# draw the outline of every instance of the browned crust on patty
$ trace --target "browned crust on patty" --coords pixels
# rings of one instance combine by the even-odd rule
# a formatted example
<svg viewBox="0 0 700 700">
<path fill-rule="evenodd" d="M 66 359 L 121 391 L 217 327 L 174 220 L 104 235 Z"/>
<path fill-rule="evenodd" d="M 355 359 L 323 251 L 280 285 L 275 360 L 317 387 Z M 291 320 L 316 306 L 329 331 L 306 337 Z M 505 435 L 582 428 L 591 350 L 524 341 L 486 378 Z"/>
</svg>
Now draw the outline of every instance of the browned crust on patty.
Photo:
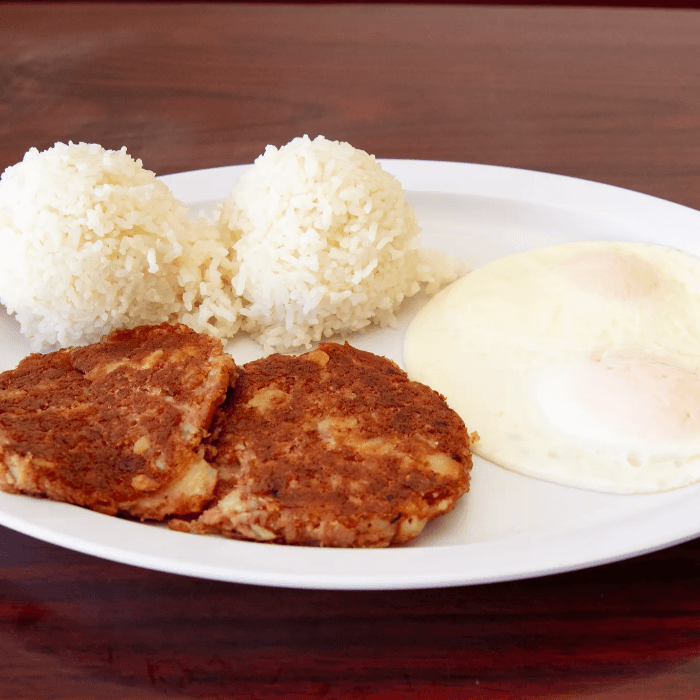
<svg viewBox="0 0 700 700">
<path fill-rule="evenodd" d="M 26 357 L 16 369 L 0 374 L 0 490 L 30 494 L 81 505 L 109 514 L 126 513 L 143 518 L 162 519 L 168 515 L 198 512 L 211 497 L 217 476 L 199 454 L 201 440 L 206 434 L 214 412 L 225 396 L 234 365 L 232 358 L 223 353 L 220 341 L 195 332 L 182 325 L 163 324 L 116 331 L 97 344 Z"/>
<path fill-rule="evenodd" d="M 419 534 L 427 521 L 450 511 L 468 489 L 471 464 L 469 437 L 463 422 L 438 393 L 412 380 L 391 360 L 344 345 L 326 343 L 310 353 L 296 357 L 277 354 L 245 365 L 237 383 L 213 419 L 211 437 L 207 440 L 210 462 L 218 469 L 217 502 L 195 522 L 172 521 L 173 529 L 201 533 L 219 533 L 233 537 L 279 543 L 349 547 L 376 547 L 405 542 Z"/>
</svg>

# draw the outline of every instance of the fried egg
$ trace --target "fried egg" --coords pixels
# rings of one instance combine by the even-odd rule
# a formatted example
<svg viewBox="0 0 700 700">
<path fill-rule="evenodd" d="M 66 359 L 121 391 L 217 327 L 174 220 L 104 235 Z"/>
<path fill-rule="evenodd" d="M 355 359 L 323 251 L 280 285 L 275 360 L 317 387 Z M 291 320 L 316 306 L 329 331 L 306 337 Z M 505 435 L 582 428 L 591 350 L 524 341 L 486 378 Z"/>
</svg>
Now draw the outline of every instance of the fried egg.
<svg viewBox="0 0 700 700">
<path fill-rule="evenodd" d="M 481 439 L 473 446 L 474 453 L 512 471 L 566 485 L 613 493 L 648 493 L 668 490 L 700 481 L 700 259 L 681 251 L 651 244 L 592 241 L 564 244 L 513 255 L 484 265 L 446 288 L 427 303 L 410 324 L 405 337 L 404 360 L 409 376 L 438 390 Z"/>
</svg>

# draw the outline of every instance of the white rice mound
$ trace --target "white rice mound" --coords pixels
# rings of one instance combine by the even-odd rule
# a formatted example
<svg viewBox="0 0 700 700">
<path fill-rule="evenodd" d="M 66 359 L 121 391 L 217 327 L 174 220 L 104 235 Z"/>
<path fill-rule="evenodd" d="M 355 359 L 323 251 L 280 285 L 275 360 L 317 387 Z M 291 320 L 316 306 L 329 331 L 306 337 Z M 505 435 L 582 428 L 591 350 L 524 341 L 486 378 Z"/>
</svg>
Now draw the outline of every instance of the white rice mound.
<svg viewBox="0 0 700 700">
<path fill-rule="evenodd" d="M 239 271 L 233 279 L 234 294 L 242 300 L 243 327 L 268 351 L 305 347 L 338 333 L 357 331 L 371 324 L 391 326 L 396 324 L 395 313 L 405 298 L 416 294 L 423 284 L 429 294 L 466 272 L 464 263 L 438 252 L 420 248 L 420 229 L 399 181 L 381 167 L 374 157 L 345 143 L 303 136 L 278 149 L 270 145 L 249 170 L 244 173 L 218 211 L 221 235 L 231 234 Z"/>
<path fill-rule="evenodd" d="M 221 240 L 217 229 L 202 219 L 189 221 L 187 208 L 175 199 L 169 189 L 123 149 L 116 151 L 106 150 L 96 144 L 58 144 L 43 152 L 31 148 L 21 162 L 4 171 L 0 183 L 0 301 L 15 315 L 35 351 L 95 342 L 113 329 L 180 319 L 196 330 L 227 338 L 240 328 L 239 303 L 230 293 L 233 265 L 228 254 L 232 240 Z"/>
</svg>

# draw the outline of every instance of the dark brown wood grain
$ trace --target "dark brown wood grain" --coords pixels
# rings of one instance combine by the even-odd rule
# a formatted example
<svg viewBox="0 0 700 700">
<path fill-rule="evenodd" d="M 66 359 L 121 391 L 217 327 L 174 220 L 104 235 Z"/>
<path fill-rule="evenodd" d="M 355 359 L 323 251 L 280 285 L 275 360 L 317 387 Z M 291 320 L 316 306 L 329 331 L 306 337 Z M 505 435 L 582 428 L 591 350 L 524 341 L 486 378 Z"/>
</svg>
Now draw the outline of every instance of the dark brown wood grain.
<svg viewBox="0 0 700 700">
<path fill-rule="evenodd" d="M 119 697 L 268 698 L 509 698 L 513 697 L 690 698 L 700 679 L 700 604 L 697 593 L 700 546 L 697 541 L 633 560 L 584 571 L 531 580 L 482 586 L 410 591 L 317 591 L 276 589 L 196 580 L 102 561 L 3 530 L 0 534 L 2 577 L 0 584 L 0 697 L 105 698 Z"/>
<path fill-rule="evenodd" d="M 20 160 L 28 147 L 46 148 L 58 141 L 94 141 L 112 149 L 124 146 L 158 174 L 252 161 L 269 142 L 278 146 L 303 133 L 345 140 L 382 157 L 469 161 L 549 171 L 620 185 L 700 209 L 700 12 L 689 10 L 391 5 L 79 4 L 0 4 L 0 170 Z M 203 581 L 102 561 L 0 528 L 0 699 L 243 698 L 543 698 L 682 699 L 700 697 L 700 540 L 604 567 L 526 581 L 438 590 L 354 592 L 287 590 Z"/>
<path fill-rule="evenodd" d="M 270 143 L 280 145 L 302 133 L 346 140 L 381 157 L 434 159 L 489 163 L 549 171 L 608 182 L 700 207 L 700 13 L 688 9 L 676 11 L 582 8 L 342 5 L 286 6 L 262 5 L 82 5 L 0 5 L 0 168 L 20 160 L 28 147 L 46 148 L 58 140 L 93 140 L 113 149 L 124 145 L 157 174 L 251 161 Z"/>
</svg>

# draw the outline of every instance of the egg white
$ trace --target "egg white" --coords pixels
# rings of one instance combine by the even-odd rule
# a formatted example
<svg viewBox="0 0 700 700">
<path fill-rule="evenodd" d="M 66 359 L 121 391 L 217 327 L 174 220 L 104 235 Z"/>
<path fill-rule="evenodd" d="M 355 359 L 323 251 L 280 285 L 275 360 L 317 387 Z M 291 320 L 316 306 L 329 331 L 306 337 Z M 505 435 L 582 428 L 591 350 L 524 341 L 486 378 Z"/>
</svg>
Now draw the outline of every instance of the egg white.
<svg viewBox="0 0 700 700">
<path fill-rule="evenodd" d="M 508 469 L 561 484 L 615 493 L 644 493 L 668 490 L 700 481 L 700 259 L 681 251 L 649 244 L 590 241 L 543 248 L 499 259 L 472 272 L 438 294 L 418 314 L 407 329 L 403 358 L 410 377 L 437 389 L 480 437 L 473 452 Z"/>
</svg>

